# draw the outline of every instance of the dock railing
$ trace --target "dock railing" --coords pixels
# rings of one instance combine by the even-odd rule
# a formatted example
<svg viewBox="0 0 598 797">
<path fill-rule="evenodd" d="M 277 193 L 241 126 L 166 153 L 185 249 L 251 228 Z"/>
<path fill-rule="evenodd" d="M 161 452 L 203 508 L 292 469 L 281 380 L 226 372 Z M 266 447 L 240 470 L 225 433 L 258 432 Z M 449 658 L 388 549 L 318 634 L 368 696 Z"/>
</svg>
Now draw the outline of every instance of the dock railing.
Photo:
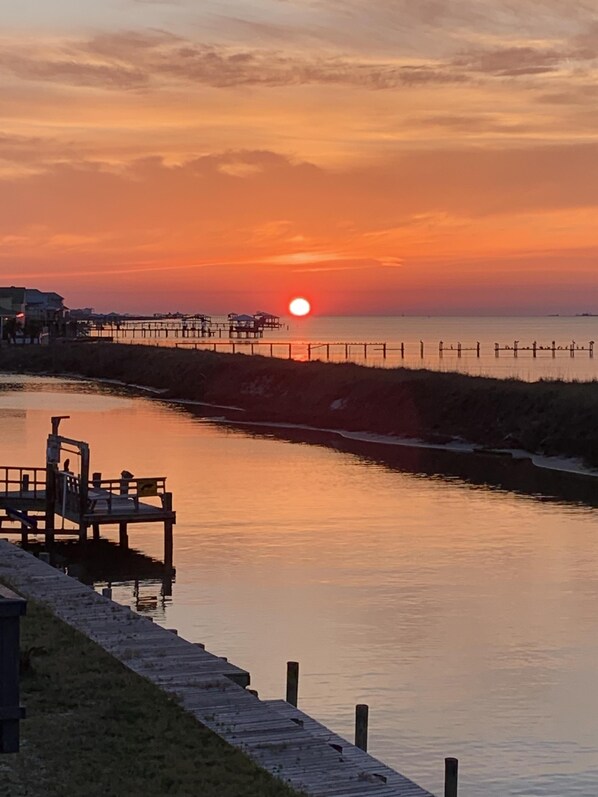
<svg viewBox="0 0 598 797">
<path fill-rule="evenodd" d="M 20 467 L 0 466 L 0 496 L 9 496 L 20 499 L 27 498 L 31 498 L 35 499 L 43 497 L 46 487 L 46 472 L 45 468 L 33 467 Z"/>
<path fill-rule="evenodd" d="M 166 493 L 166 477 L 122 477 L 118 479 L 103 479 L 98 474 L 94 474 L 94 478 L 89 482 L 87 495 L 88 499 L 88 507 L 93 508 L 99 503 L 105 508 L 106 514 L 111 514 L 117 502 L 120 506 L 123 496 L 131 501 L 135 510 L 139 510 L 140 502 L 153 497 L 160 498 L 161 507 L 165 508 L 164 497 Z"/>
</svg>

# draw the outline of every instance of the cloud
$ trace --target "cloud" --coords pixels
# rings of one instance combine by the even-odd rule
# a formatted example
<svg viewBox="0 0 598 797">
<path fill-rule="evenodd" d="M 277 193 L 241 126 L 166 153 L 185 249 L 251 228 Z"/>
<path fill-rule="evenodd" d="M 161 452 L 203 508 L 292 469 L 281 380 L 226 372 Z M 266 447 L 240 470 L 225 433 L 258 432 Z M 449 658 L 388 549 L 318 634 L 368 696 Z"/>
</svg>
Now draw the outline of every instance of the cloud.
<svg viewBox="0 0 598 797">
<path fill-rule="evenodd" d="M 577 50 L 563 50 L 528 47 L 514 47 L 473 50 L 462 54 L 453 59 L 453 65 L 468 72 L 474 72 L 501 77 L 514 77 L 524 75 L 533 75 L 554 72 L 572 60 L 585 60 L 588 55 L 587 51 Z"/>
<path fill-rule="evenodd" d="M 248 86 L 279 87 L 311 84 L 349 86 L 379 90 L 426 84 L 460 83 L 467 79 L 462 73 L 446 69 L 435 61 L 415 63 L 341 57 L 315 57 L 276 50 L 238 48 L 197 43 L 159 31 L 144 33 L 129 32 L 99 35 L 85 41 L 67 41 L 57 45 L 38 48 L 5 42 L 0 48 L 0 69 L 23 80 L 118 90 L 141 89 L 175 83 L 223 88 Z"/>
</svg>

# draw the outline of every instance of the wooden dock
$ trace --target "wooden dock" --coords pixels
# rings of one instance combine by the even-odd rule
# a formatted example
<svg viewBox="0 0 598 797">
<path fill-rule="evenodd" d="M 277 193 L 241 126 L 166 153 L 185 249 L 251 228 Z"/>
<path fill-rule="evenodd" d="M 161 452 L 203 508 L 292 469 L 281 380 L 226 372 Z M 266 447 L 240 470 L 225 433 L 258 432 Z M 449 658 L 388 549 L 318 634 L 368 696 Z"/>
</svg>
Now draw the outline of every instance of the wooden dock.
<svg viewBox="0 0 598 797">
<path fill-rule="evenodd" d="M 312 797 L 431 797 L 430 793 L 353 746 L 283 701 L 262 701 L 245 688 L 249 683 L 249 674 L 244 670 L 161 627 L 101 595 L 5 540 L 0 540 L 0 576 L 22 595 L 45 604 L 61 619 L 97 643 L 126 666 L 177 699 L 184 709 L 226 741 L 244 752 L 259 765 L 290 785 Z"/>
<path fill-rule="evenodd" d="M 119 530 L 119 544 L 124 550 L 129 547 L 128 529 L 131 524 L 160 522 L 164 530 L 164 594 L 170 594 L 173 569 L 173 530 L 177 518 L 172 503 L 172 494 L 166 490 L 166 477 L 137 477 L 124 469 L 118 479 L 104 479 L 98 471 L 90 475 L 90 451 L 87 443 L 62 436 L 58 433 L 60 422 L 69 416 L 53 416 L 52 431 L 47 438 L 46 467 L 0 466 L 0 531 L 19 534 L 23 545 L 27 547 L 29 536 L 43 533 L 46 546 L 52 546 L 57 536 L 75 536 L 84 544 L 88 538 L 88 528 L 92 529 L 94 541 L 100 541 L 100 527 L 107 525 L 117 525 Z M 71 470 L 70 457 L 75 457 L 76 472 Z M 59 528 L 56 523 L 56 516 L 62 521 Z M 62 456 L 69 455 L 62 463 Z"/>
</svg>

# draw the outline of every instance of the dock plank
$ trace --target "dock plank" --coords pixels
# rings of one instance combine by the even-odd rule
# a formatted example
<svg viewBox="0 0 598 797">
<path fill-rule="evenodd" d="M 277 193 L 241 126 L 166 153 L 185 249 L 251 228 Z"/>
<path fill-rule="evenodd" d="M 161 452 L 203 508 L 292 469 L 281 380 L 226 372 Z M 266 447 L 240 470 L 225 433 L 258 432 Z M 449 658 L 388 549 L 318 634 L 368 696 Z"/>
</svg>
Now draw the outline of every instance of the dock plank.
<svg viewBox="0 0 598 797">
<path fill-rule="evenodd" d="M 126 666 L 177 699 L 183 708 L 229 743 L 243 751 L 259 765 L 283 781 L 313 797 L 432 797 L 429 792 L 357 749 L 306 715 L 282 701 L 262 701 L 239 685 L 239 680 L 249 682 L 249 674 L 244 670 L 157 625 L 146 618 L 106 598 L 5 540 L 0 540 L 0 577 L 4 576 L 15 589 L 27 597 L 45 604 L 61 619 L 93 640 Z M 342 746 L 342 754 L 330 746 L 331 739 Z"/>
</svg>

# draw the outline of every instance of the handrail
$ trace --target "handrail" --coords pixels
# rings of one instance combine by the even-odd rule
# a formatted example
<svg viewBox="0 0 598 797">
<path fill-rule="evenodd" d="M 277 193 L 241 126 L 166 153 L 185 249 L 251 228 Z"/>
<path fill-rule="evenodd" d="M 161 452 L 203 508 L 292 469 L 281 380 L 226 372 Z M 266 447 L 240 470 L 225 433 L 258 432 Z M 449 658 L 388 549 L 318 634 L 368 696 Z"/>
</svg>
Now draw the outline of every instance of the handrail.
<svg viewBox="0 0 598 797">
<path fill-rule="evenodd" d="M 102 491 L 109 492 L 116 495 L 127 495 L 130 497 L 139 496 L 143 497 L 149 481 L 154 484 L 158 495 L 164 493 L 166 489 L 166 477 L 134 477 L 129 479 L 122 479 L 124 478 L 92 480 L 89 481 L 89 490 Z"/>
<path fill-rule="evenodd" d="M 14 497 L 25 498 L 40 498 L 45 490 L 46 484 L 46 468 L 32 467 L 0 466 L 0 496 L 9 494 Z"/>
</svg>

